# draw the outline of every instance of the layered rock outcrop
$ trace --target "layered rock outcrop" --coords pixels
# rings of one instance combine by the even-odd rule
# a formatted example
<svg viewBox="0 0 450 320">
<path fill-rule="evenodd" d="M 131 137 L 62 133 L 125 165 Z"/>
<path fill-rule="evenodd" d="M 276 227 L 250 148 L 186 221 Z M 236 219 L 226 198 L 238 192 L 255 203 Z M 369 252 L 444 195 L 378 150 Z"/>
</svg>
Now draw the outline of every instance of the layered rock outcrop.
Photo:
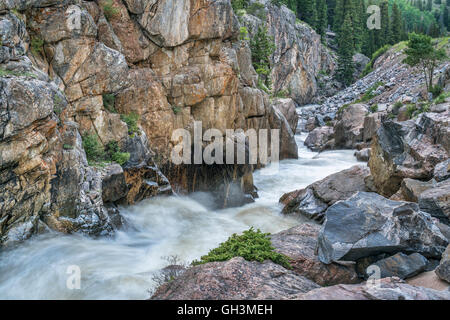
<svg viewBox="0 0 450 320">
<path fill-rule="evenodd" d="M 259 10 L 259 14 L 252 14 L 247 11 L 244 15 L 238 17 L 241 22 L 248 30 L 250 37 L 256 33 L 258 29 L 263 23 L 267 23 L 268 34 L 273 38 L 276 44 L 276 48 L 274 53 L 271 58 L 271 81 L 276 92 L 284 92 L 298 104 L 303 105 L 312 101 L 320 91 L 317 79 L 319 79 L 320 73 L 331 74 L 335 71 L 335 60 L 332 54 L 326 47 L 322 45 L 320 37 L 311 27 L 297 19 L 295 13 L 290 10 L 285 6 L 280 6 L 273 4 L 268 0 L 260 1 L 265 6 Z"/>
</svg>

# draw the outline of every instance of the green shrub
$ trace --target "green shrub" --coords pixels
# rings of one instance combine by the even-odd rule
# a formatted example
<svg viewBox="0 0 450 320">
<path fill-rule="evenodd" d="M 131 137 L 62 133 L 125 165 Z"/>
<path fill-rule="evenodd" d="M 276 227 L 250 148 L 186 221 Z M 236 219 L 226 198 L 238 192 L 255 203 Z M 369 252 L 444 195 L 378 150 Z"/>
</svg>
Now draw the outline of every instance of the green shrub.
<svg viewBox="0 0 450 320">
<path fill-rule="evenodd" d="M 127 115 L 123 114 L 121 116 L 121 120 L 125 122 L 127 124 L 128 128 L 128 134 L 131 136 L 135 136 L 133 135 L 139 132 L 138 124 L 137 126 L 137 124 L 139 120 L 139 115 L 135 113 L 131 113 Z"/>
<path fill-rule="evenodd" d="M 248 36 L 248 31 L 246 27 L 242 26 L 241 28 L 240 26 L 240 34 L 239 39 L 242 41 L 246 41 L 250 40 Z"/>
<path fill-rule="evenodd" d="M 365 102 L 369 101 L 375 97 L 376 97 L 376 94 L 373 93 L 378 87 L 384 85 L 384 83 L 380 81 L 377 81 L 376 83 L 369 88 L 359 100 L 355 101 L 355 102 L 359 103 L 360 102 Z"/>
<path fill-rule="evenodd" d="M 441 86 L 437 85 L 436 85 L 432 87 L 431 87 L 430 91 L 432 94 L 433 98 L 435 98 L 439 96 L 442 92 L 442 90 L 443 90 Z"/>
<path fill-rule="evenodd" d="M 374 64 L 379 57 L 388 51 L 391 47 L 390 45 L 386 45 L 376 50 L 378 51 L 374 52 L 370 61 L 365 67 L 365 68 L 362 73 L 361 77 L 363 77 L 373 71 L 373 68 Z"/>
<path fill-rule="evenodd" d="M 115 162 L 122 166 L 130 159 L 130 153 L 126 152 L 121 152 L 120 149 L 119 145 L 117 141 L 110 141 L 106 146 L 106 156 L 107 154 L 106 160 L 110 160 Z"/>
<path fill-rule="evenodd" d="M 64 144 L 63 147 L 64 150 L 71 150 L 75 148 L 71 145 L 69 144 Z"/>
<path fill-rule="evenodd" d="M 88 162 L 91 166 L 92 163 L 100 162 L 105 160 L 105 151 L 103 146 L 100 142 L 98 136 L 95 134 L 85 134 L 82 138 L 82 144 L 85 151 Z"/>
<path fill-rule="evenodd" d="M 439 104 L 444 103 L 446 98 L 450 97 L 450 92 L 446 92 L 441 94 L 433 101 L 435 104 Z"/>
<path fill-rule="evenodd" d="M 406 112 L 409 118 L 412 118 L 413 117 L 415 112 L 417 109 L 415 104 L 408 104 L 406 107 Z"/>
<path fill-rule="evenodd" d="M 245 9 L 247 8 L 249 4 L 249 0 L 231 0 L 232 7 L 235 12 L 239 11 L 237 10 Z"/>
<path fill-rule="evenodd" d="M 246 10 L 247 12 L 248 13 L 259 18 L 261 20 L 266 20 L 265 6 L 262 4 L 258 2 L 254 2 L 250 4 Z"/>
<path fill-rule="evenodd" d="M 31 42 L 31 50 L 34 55 L 39 55 L 39 54 L 43 55 L 44 53 L 43 44 L 44 46 L 44 41 L 41 39 L 37 37 L 32 37 Z"/>
<path fill-rule="evenodd" d="M 374 113 L 378 111 L 378 104 L 377 104 L 370 106 L 370 112 Z"/>
<path fill-rule="evenodd" d="M 173 110 L 174 114 L 177 114 L 181 112 L 181 108 L 176 106 L 172 106 L 172 112 Z"/>
<path fill-rule="evenodd" d="M 242 257 L 248 261 L 255 261 L 262 262 L 266 260 L 270 260 L 287 268 L 291 268 L 289 261 L 287 257 L 274 251 L 274 248 L 271 243 L 268 233 L 262 233 L 259 229 L 256 231 L 252 228 L 248 229 L 250 230 L 244 231 L 242 235 L 233 234 L 226 242 L 220 244 L 219 247 L 212 250 L 206 255 L 201 257 L 200 261 L 195 261 L 191 264 L 196 265 L 217 261 L 225 261 L 238 256 Z"/>
<path fill-rule="evenodd" d="M 103 105 L 105 109 L 113 113 L 116 113 L 115 104 L 115 96 L 112 94 L 103 94 Z"/>
<path fill-rule="evenodd" d="M 117 163 L 122 166 L 127 162 L 129 161 L 130 157 L 130 153 L 126 152 L 117 152 L 112 154 L 111 160 Z"/>
<path fill-rule="evenodd" d="M 113 6 L 113 1 L 111 0 L 106 0 L 103 6 L 103 10 L 104 14 L 105 17 L 108 21 L 119 13 L 119 10 Z"/>
</svg>

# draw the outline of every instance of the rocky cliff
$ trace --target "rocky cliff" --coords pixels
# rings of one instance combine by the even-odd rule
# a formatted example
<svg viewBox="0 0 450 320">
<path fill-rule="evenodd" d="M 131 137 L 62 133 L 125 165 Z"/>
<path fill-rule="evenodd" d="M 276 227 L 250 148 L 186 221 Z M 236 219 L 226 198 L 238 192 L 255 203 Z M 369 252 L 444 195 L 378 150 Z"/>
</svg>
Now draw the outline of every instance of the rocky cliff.
<svg viewBox="0 0 450 320">
<path fill-rule="evenodd" d="M 275 100 L 257 87 L 258 76 L 253 67 L 249 42 L 239 39 L 240 21 L 233 11 L 229 0 L 103 0 L 93 1 L 71 0 L 9 0 L 0 2 L 0 209 L 0 242 L 20 240 L 49 228 L 64 232 L 82 231 L 91 235 L 109 234 L 122 223 L 116 205 L 130 204 L 148 197 L 173 192 L 213 191 L 219 206 L 238 205 L 251 200 L 254 191 L 251 165 L 174 165 L 169 160 L 171 150 L 178 141 L 172 141 L 172 131 L 182 127 L 192 132 L 194 121 L 202 121 L 203 129 L 217 128 L 224 134 L 225 129 L 281 129 L 281 157 L 298 157 L 294 136 L 296 121 L 295 106 L 290 99 Z M 290 89 L 292 98 L 298 103 L 309 101 L 317 91 L 315 78 L 320 70 L 333 70 L 334 64 L 312 29 L 295 21 L 292 13 L 267 3 L 265 17 L 278 48 L 274 56 L 272 77 L 277 91 Z M 94 136 L 105 150 L 116 144 L 122 153 L 130 153 L 130 159 L 121 165 L 103 161 L 93 163 L 86 154 L 83 141 L 86 136 Z"/>
</svg>

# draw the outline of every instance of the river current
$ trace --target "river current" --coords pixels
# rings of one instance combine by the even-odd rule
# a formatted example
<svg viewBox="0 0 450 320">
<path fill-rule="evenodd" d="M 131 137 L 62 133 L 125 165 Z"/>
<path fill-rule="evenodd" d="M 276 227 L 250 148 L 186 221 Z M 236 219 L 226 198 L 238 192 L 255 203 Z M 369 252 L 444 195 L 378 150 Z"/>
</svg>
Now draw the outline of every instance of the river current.
<svg viewBox="0 0 450 320">
<path fill-rule="evenodd" d="M 282 215 L 278 200 L 284 193 L 302 188 L 331 174 L 350 167 L 357 163 L 351 150 L 330 151 L 321 153 L 312 152 L 303 145 L 306 134 L 302 133 L 296 136 L 299 149 L 299 160 L 281 160 L 278 173 L 274 175 L 267 175 L 264 168 L 254 173 L 254 182 L 258 189 L 259 198 L 253 203 L 240 207 L 213 211 L 209 205 L 211 200 L 207 194 L 196 194 L 189 196 L 173 196 L 150 199 L 133 206 L 119 209 L 127 222 L 128 227 L 116 233 L 115 237 L 94 239 L 80 235 L 64 235 L 53 233 L 36 236 L 15 248 L 4 250 L 0 253 L 0 299 L 147 299 L 155 285 L 151 275 L 166 266 L 165 256 L 176 255 L 185 262 L 189 262 L 200 257 L 235 233 L 239 233 L 253 226 L 265 232 L 275 233 L 303 222 L 301 218 Z M 81 276 L 80 289 L 67 288 L 67 280 L 78 269 Z"/>
</svg>

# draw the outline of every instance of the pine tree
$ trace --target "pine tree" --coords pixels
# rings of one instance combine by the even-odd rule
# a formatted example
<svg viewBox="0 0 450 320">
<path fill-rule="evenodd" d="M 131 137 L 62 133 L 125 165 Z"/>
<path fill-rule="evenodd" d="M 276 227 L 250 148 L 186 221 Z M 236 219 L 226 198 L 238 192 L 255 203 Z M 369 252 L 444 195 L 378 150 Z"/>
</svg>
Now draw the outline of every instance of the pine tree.
<svg viewBox="0 0 450 320">
<path fill-rule="evenodd" d="M 353 80 L 354 67 L 353 60 L 353 56 L 354 48 L 353 44 L 352 25 L 352 21 L 350 16 L 350 12 L 348 12 L 345 17 L 341 30 L 339 45 L 338 54 L 338 66 L 337 75 L 339 80 L 347 86 L 351 84 Z"/>
<path fill-rule="evenodd" d="M 270 80 L 270 58 L 275 50 L 275 44 L 273 38 L 269 36 L 267 31 L 267 27 L 263 26 L 259 26 L 257 31 L 250 43 L 252 55 L 252 62 L 254 67 L 256 71 L 264 80 L 265 85 L 270 89 L 271 85 Z"/>
<path fill-rule="evenodd" d="M 391 31 L 391 35 L 390 42 L 392 44 L 398 43 L 402 38 L 403 31 L 402 29 L 403 27 L 401 14 L 399 9 L 396 3 L 394 3 L 392 9 Z"/>
<path fill-rule="evenodd" d="M 432 0 L 427 0 L 427 4 L 426 9 L 428 11 L 432 11 Z"/>
<path fill-rule="evenodd" d="M 381 21 L 380 38 L 380 47 L 383 46 L 388 43 L 388 42 L 390 38 L 390 29 L 389 16 L 388 3 L 387 1 L 383 1 L 380 5 L 381 17 Z"/>
<path fill-rule="evenodd" d="M 321 35 L 322 41 L 323 42 L 325 42 L 326 38 L 326 33 L 328 21 L 327 14 L 327 5 L 326 0 L 317 0 L 317 8 L 318 16 L 317 29 L 316 27 L 317 32 Z"/>
<path fill-rule="evenodd" d="M 444 25 L 448 31 L 449 29 L 449 9 L 446 7 L 444 7 L 443 16 L 443 21 Z"/>
<path fill-rule="evenodd" d="M 298 0 L 298 5 L 297 7 L 300 14 L 301 19 L 307 23 L 312 27 L 316 29 L 318 22 L 318 18 L 316 6 L 316 1 L 314 0 Z"/>
</svg>

